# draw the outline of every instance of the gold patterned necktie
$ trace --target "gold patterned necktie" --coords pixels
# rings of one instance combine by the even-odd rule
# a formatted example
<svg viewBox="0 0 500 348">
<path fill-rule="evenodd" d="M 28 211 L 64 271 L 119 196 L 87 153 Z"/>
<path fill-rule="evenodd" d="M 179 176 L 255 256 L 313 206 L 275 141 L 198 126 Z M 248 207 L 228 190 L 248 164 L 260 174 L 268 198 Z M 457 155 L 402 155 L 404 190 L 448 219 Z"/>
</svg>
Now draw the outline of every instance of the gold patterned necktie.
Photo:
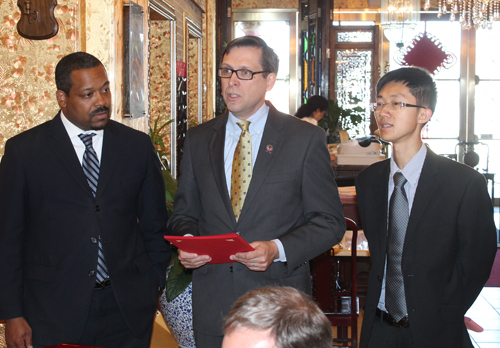
<svg viewBox="0 0 500 348">
<path fill-rule="evenodd" d="M 236 221 L 238 220 L 241 213 L 251 179 L 252 175 L 252 149 L 251 136 L 249 130 L 250 121 L 240 121 L 236 123 L 242 130 L 239 140 L 234 153 L 231 178 L 231 201 Z"/>
</svg>

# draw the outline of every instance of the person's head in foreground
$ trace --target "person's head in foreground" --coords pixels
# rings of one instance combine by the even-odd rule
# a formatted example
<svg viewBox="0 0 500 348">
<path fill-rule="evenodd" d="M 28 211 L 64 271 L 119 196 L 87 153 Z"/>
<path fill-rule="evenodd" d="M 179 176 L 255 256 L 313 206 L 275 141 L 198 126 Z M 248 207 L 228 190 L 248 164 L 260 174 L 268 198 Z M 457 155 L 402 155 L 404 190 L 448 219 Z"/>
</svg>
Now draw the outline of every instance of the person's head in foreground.
<svg viewBox="0 0 500 348">
<path fill-rule="evenodd" d="M 310 297 L 300 291 L 290 287 L 268 287 L 250 291 L 239 298 L 225 318 L 223 348 L 330 348 L 332 343 L 332 330 L 330 322 L 325 315 L 313 301 Z"/>
</svg>

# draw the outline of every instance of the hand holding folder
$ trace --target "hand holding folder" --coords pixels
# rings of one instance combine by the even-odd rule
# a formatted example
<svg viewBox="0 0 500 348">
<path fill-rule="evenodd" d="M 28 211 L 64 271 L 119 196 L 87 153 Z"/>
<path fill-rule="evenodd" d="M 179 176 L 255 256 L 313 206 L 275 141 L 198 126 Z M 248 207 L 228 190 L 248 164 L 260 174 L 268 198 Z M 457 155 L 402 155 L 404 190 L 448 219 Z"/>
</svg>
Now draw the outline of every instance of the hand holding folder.
<svg viewBox="0 0 500 348">
<path fill-rule="evenodd" d="M 245 240 L 236 233 L 231 233 L 229 234 L 225 234 L 209 236 L 188 237 L 170 236 L 165 236 L 166 239 L 183 251 L 200 255 L 206 255 L 210 256 L 212 260 L 208 264 L 229 263 L 236 262 L 229 259 L 230 256 L 240 252 L 246 252 L 255 250 Z"/>
</svg>

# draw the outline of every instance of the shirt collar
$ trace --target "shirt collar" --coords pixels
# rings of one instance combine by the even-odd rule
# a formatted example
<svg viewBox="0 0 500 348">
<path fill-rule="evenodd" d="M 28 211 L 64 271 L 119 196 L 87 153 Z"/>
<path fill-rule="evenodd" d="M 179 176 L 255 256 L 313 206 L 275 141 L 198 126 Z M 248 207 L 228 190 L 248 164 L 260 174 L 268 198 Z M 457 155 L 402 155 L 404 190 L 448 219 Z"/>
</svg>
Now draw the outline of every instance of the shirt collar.
<svg viewBox="0 0 500 348">
<path fill-rule="evenodd" d="M 262 134 L 267 120 L 267 116 L 269 111 L 269 107 L 265 102 L 255 113 L 245 120 L 252 122 L 251 123 L 249 129 L 251 134 L 257 133 Z M 229 134 L 238 132 L 239 133 L 242 129 L 235 123 L 242 121 L 236 117 L 230 112 L 228 113 L 227 130 Z"/>
<path fill-rule="evenodd" d="M 61 109 L 60 114 L 61 120 L 71 140 L 72 139 L 79 136 L 79 134 L 83 133 L 87 134 L 88 133 L 95 133 L 96 135 L 97 136 L 102 137 L 103 135 L 103 130 L 95 130 L 85 131 L 81 129 L 68 120 L 66 116 L 64 114 L 62 110 Z"/>
<path fill-rule="evenodd" d="M 392 178 L 396 172 L 402 172 L 402 173 L 410 185 L 414 186 L 417 185 L 426 156 L 427 152 L 427 147 L 423 142 L 420 149 L 407 164 L 402 170 L 398 167 L 393 157 L 391 158 L 390 165 L 390 178 Z"/>
</svg>

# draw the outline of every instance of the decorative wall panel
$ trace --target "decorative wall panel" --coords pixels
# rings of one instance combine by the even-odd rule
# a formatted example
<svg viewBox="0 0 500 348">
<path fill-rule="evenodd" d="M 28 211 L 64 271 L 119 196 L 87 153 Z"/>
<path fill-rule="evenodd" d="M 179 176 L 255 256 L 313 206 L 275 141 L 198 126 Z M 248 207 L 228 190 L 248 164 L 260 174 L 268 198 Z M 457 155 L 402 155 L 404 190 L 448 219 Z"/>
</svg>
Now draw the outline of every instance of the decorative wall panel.
<svg viewBox="0 0 500 348">
<path fill-rule="evenodd" d="M 257 9 L 261 8 L 265 9 L 274 8 L 279 8 L 288 9 L 295 8 L 295 9 L 299 8 L 299 0 L 232 0 L 232 8 L 250 8 Z"/>
<path fill-rule="evenodd" d="M 198 70 L 198 65 L 201 58 L 198 54 L 198 47 L 199 39 L 195 38 L 189 38 L 188 41 L 187 55 L 188 57 L 187 61 L 188 65 L 187 67 L 188 71 L 187 75 L 188 79 L 188 127 L 192 127 L 198 124 L 198 106 L 202 101 L 202 95 L 199 95 L 198 90 L 198 80 L 200 72 Z"/>
<path fill-rule="evenodd" d="M 55 15 L 59 24 L 59 33 L 49 40 L 30 40 L 22 38 L 17 32 L 16 25 L 20 17 L 20 12 L 17 6 L 17 0 L 0 1 L 0 15 L 2 22 L 0 28 L 0 160 L 3 155 L 5 142 L 13 136 L 53 118 L 59 108 L 55 96 L 56 89 L 54 77 L 54 71 L 56 63 L 59 59 L 68 54 L 79 50 L 79 5 L 77 0 L 58 0 L 58 5 L 55 9 Z"/>
<path fill-rule="evenodd" d="M 362 9 L 367 8 L 369 7 L 368 2 L 368 0 L 336 0 L 334 3 L 334 10 L 337 9 Z"/>
<path fill-rule="evenodd" d="M 150 21 L 150 68 L 149 72 L 150 76 L 150 111 L 151 123 L 153 123 L 158 119 L 158 126 L 161 126 L 171 118 L 171 62 L 171 38 L 170 21 L 166 20 Z M 171 161 L 170 150 L 171 138 L 170 140 L 171 129 L 171 125 L 167 125 L 161 132 L 169 162 Z"/>
</svg>

